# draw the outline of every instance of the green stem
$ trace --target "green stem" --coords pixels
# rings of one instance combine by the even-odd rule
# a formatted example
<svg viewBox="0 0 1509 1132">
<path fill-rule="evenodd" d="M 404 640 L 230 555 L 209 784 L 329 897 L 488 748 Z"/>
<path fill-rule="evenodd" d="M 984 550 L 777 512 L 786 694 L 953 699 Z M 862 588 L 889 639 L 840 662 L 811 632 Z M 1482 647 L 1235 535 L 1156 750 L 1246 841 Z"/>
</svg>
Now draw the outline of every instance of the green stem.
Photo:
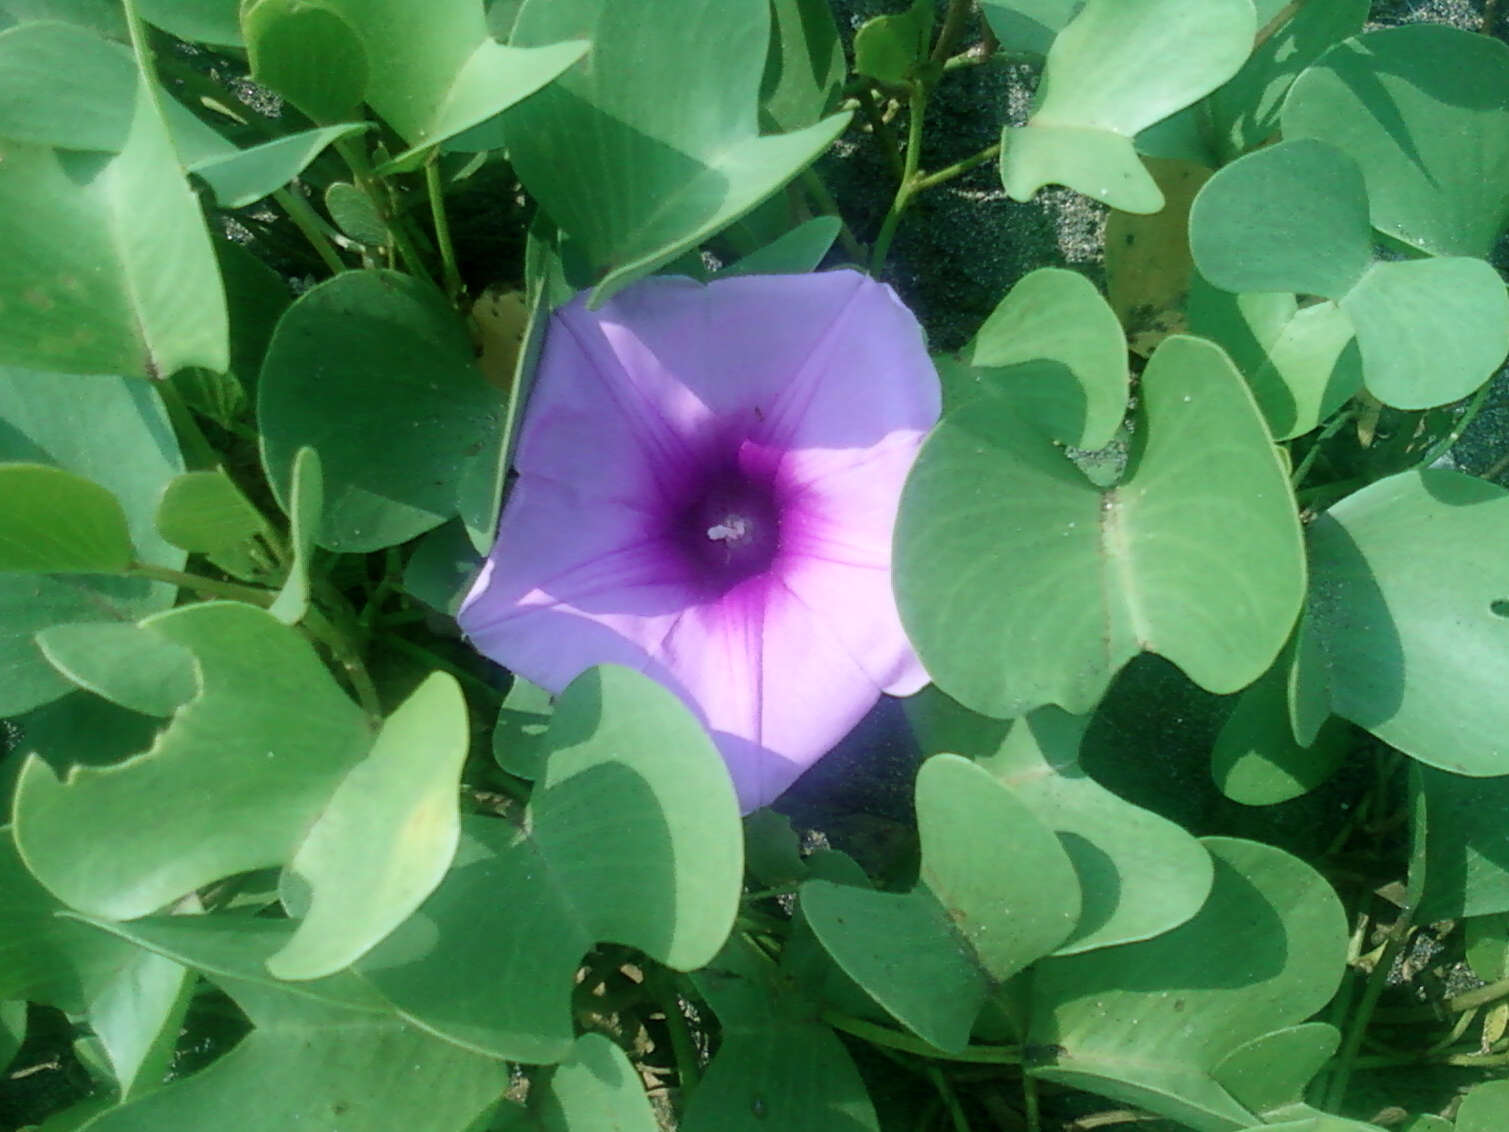
<svg viewBox="0 0 1509 1132">
<path fill-rule="evenodd" d="M 274 190 L 273 198 L 284 210 L 328 268 L 336 275 L 348 270 L 322 229 L 320 220 L 310 205 L 300 196 L 286 188 Z"/>
<path fill-rule="evenodd" d="M 681 1006 L 680 998 L 672 984 L 666 979 L 658 989 L 657 997 L 666 1021 L 683 1097 L 695 1088 L 700 1078 L 700 1066 L 696 1048 Z"/>
<path fill-rule="evenodd" d="M 1438 459 L 1452 449 L 1478 415 L 1492 388 L 1492 382 L 1486 382 L 1475 394 L 1465 410 L 1451 430 L 1431 447 L 1417 465 L 1421 468 L 1429 468 Z"/>
<path fill-rule="evenodd" d="M 867 85 L 860 88 L 857 92 L 861 110 L 871 126 L 873 133 L 879 140 L 882 148 L 897 178 L 903 177 L 903 162 L 898 152 L 898 141 L 889 123 L 881 113 L 876 103 L 873 88 Z"/>
<path fill-rule="evenodd" d="M 877 1045 L 938 1060 L 983 1064 L 1020 1065 L 1022 1061 L 1021 1051 L 1018 1047 L 973 1045 L 955 1053 L 942 1050 L 916 1037 L 855 1017 L 830 1010 L 823 1010 L 820 1019 L 833 1028 Z"/>
<path fill-rule="evenodd" d="M 972 155 L 930 174 L 920 176 L 915 180 L 914 191 L 919 192 L 946 182 L 982 164 L 998 157 L 1001 151 L 1001 145 L 998 141 Z"/>
<path fill-rule="evenodd" d="M 951 1120 L 955 1132 L 970 1132 L 969 1122 L 956 1094 L 945 1075 L 934 1065 L 928 1065 L 925 1070 L 926 1074 L 936 1090 Z"/>
<path fill-rule="evenodd" d="M 458 268 L 445 206 L 438 162 L 438 150 L 430 155 L 425 165 L 426 186 L 447 295 L 453 303 L 459 305 L 466 291 Z"/>
<path fill-rule="evenodd" d="M 1388 976 L 1408 936 L 1413 909 L 1404 909 L 1389 930 L 1386 944 L 1369 977 L 1362 996 L 1349 1024 L 1342 1046 L 1335 1060 L 1333 1072 L 1322 1108 L 1337 1113 L 1345 1098 L 1357 1057 L 1377 1003 L 1387 983 Z"/>
<path fill-rule="evenodd" d="M 340 631 L 324 614 L 311 605 L 305 613 L 303 624 L 312 637 L 324 644 L 342 667 L 362 708 L 375 724 L 384 717 L 379 696 L 358 650 L 348 636 Z"/>
<path fill-rule="evenodd" d="M 878 276 L 886 258 L 898 224 L 914 193 L 920 159 L 923 119 L 927 101 L 927 89 L 922 83 L 913 83 L 909 102 L 908 137 L 901 179 L 891 206 L 884 219 L 872 252 L 870 275 Z"/>
<path fill-rule="evenodd" d="M 963 29 L 964 23 L 972 6 L 973 0 L 950 0 L 943 24 L 930 56 L 930 62 L 942 66 L 952 53 L 954 45 Z"/>
<path fill-rule="evenodd" d="M 799 884 L 795 883 L 783 885 L 746 894 L 742 897 L 742 901 L 747 903 L 759 900 L 794 894 L 799 888 Z"/>
<path fill-rule="evenodd" d="M 1040 1132 L 1041 1126 L 1040 1106 L 1036 1078 L 1024 1072 L 1022 1080 L 1022 1088 L 1025 1112 L 1028 1132 Z"/>
<path fill-rule="evenodd" d="M 208 470 L 222 466 L 222 459 L 205 436 L 193 414 L 184 402 L 180 393 L 169 378 L 154 383 L 185 453 L 191 470 Z"/>
<path fill-rule="evenodd" d="M 1355 415 L 1355 409 L 1349 407 L 1342 410 L 1330 421 L 1316 438 L 1299 465 L 1295 469 L 1291 476 L 1291 487 L 1297 489 L 1303 482 L 1321 451 L 1322 445 L 1344 427 Z"/>
<path fill-rule="evenodd" d="M 276 594 L 270 591 L 204 577 L 147 563 L 133 562 L 126 571 L 127 575 L 170 584 L 188 590 L 208 599 L 222 599 L 239 601 L 267 608 L 273 604 Z"/>
</svg>

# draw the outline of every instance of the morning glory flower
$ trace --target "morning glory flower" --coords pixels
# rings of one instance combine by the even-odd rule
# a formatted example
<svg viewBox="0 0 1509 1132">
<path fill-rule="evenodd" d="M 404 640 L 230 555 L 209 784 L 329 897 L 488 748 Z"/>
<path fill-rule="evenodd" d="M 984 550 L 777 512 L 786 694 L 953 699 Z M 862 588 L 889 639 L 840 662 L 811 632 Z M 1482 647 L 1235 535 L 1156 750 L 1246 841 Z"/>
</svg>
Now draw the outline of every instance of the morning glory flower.
<svg viewBox="0 0 1509 1132">
<path fill-rule="evenodd" d="M 703 285 L 685 278 L 646 278 L 593 312 L 582 295 L 553 314 L 516 454 L 518 477 L 503 513 L 495 546 L 459 614 L 460 625 L 481 653 L 554 693 L 592 664 L 614 663 L 638 669 L 672 689 L 706 724 L 725 760 L 745 812 L 770 802 L 837 742 L 886 693 L 910 695 L 927 681 L 901 626 L 891 587 L 891 543 L 899 495 L 920 443 L 941 412 L 939 384 L 916 320 L 888 287 L 851 270 L 807 275 L 733 277 Z"/>
</svg>

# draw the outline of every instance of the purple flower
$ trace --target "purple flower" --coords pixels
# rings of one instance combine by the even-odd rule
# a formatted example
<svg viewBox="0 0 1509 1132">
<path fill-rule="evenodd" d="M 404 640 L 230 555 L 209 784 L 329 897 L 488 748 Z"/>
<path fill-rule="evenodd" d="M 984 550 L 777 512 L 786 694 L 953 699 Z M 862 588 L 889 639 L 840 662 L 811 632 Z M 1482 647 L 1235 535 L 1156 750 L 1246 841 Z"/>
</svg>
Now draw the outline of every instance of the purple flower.
<svg viewBox="0 0 1509 1132">
<path fill-rule="evenodd" d="M 675 691 L 706 724 L 723 754 L 745 812 L 771 801 L 844 735 L 885 692 L 910 695 L 927 679 L 902 630 L 891 589 L 891 542 L 899 495 L 922 439 L 941 411 L 939 385 L 916 321 L 889 288 L 851 270 L 808 275 L 736 277 L 703 285 L 681 278 L 647 278 L 592 312 L 581 295 L 553 315 L 518 448 L 516 482 L 503 514 L 496 544 L 458 619 L 483 654 L 554 693 L 592 664 L 615 663 L 638 669 Z"/>
</svg>

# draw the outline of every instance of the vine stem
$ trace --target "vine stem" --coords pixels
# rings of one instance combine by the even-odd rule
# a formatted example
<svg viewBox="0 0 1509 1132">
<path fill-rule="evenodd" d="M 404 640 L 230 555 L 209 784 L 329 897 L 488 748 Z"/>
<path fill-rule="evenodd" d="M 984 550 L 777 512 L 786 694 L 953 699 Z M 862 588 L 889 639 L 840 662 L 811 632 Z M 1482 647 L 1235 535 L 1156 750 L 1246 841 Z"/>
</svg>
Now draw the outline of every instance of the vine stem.
<svg viewBox="0 0 1509 1132">
<path fill-rule="evenodd" d="M 981 1064 L 1018 1065 L 1022 1063 L 1021 1050 L 1015 1047 L 973 1045 L 955 1053 L 942 1050 L 919 1038 L 855 1017 L 830 1010 L 823 1010 L 820 1019 L 833 1028 L 876 1045 L 939 1060 Z"/>
<path fill-rule="evenodd" d="M 1024 1071 L 1022 1079 L 1022 1089 L 1028 1132 L 1041 1132 L 1041 1120 L 1039 1098 L 1036 1079 Z"/>
<path fill-rule="evenodd" d="M 662 983 L 657 996 L 666 1022 L 683 1097 L 695 1088 L 700 1078 L 700 1066 L 696 1048 L 685 1016 L 682 1011 L 680 998 L 673 985 L 667 981 Z"/>
<path fill-rule="evenodd" d="M 950 1118 L 955 1132 L 970 1132 L 969 1122 L 955 1091 L 944 1074 L 934 1065 L 927 1065 L 924 1072 L 937 1091 Z"/>
<path fill-rule="evenodd" d="M 318 216 L 304 198 L 286 188 L 274 190 L 273 198 L 283 209 L 333 274 L 339 274 L 347 270 L 347 266 L 340 258 L 323 230 Z"/>
<path fill-rule="evenodd" d="M 188 590 L 207 598 L 219 598 L 244 602 L 266 608 L 271 606 L 276 596 L 272 591 L 208 578 L 143 562 L 133 562 L 126 571 L 127 575 L 170 584 Z"/>
<path fill-rule="evenodd" d="M 918 82 L 912 85 L 909 101 L 908 134 L 902 176 L 892 203 L 884 219 L 872 253 L 870 272 L 871 276 L 878 276 L 887 255 L 901 217 L 915 192 L 920 160 L 923 120 L 928 96 L 926 86 Z"/>
<path fill-rule="evenodd" d="M 930 174 L 922 175 L 917 178 L 914 187 L 914 192 L 919 192 L 946 182 L 982 164 L 998 157 L 1001 151 L 1001 143 L 996 142 L 974 154 Z"/>
<path fill-rule="evenodd" d="M 221 467 L 222 461 L 220 456 L 210 444 L 170 378 L 166 377 L 154 384 L 177 434 L 188 455 L 193 467 L 200 469 L 213 469 Z"/>
<path fill-rule="evenodd" d="M 1414 908 L 1405 908 L 1389 929 L 1386 944 L 1369 976 L 1364 992 L 1350 1021 L 1344 1041 L 1336 1059 L 1335 1066 L 1322 1107 L 1329 1112 L 1336 1112 L 1344 1101 L 1361 1046 L 1378 1001 L 1387 983 L 1388 976 L 1408 936 Z"/>
<path fill-rule="evenodd" d="M 1478 415 L 1490 392 L 1493 384 L 1490 380 L 1481 386 L 1450 431 L 1433 445 L 1419 462 L 1418 467 L 1427 468 L 1442 456 L 1451 450 Z"/>
<path fill-rule="evenodd" d="M 1317 437 L 1298 466 L 1291 475 L 1291 487 L 1297 489 L 1303 482 L 1320 453 L 1322 444 L 1342 429 L 1355 415 L 1355 411 L 1350 407 L 1341 411 L 1326 426 Z"/>
<path fill-rule="evenodd" d="M 432 152 L 424 167 L 426 186 L 447 295 L 454 304 L 459 304 L 465 293 L 465 289 L 457 263 L 441 184 L 437 150 Z"/>
<path fill-rule="evenodd" d="M 377 208 L 387 224 L 394 246 L 412 275 L 435 282 L 414 245 L 407 229 L 408 219 L 393 209 L 362 147 L 349 138 L 335 139 L 334 146 L 351 171 L 358 186 Z"/>
</svg>

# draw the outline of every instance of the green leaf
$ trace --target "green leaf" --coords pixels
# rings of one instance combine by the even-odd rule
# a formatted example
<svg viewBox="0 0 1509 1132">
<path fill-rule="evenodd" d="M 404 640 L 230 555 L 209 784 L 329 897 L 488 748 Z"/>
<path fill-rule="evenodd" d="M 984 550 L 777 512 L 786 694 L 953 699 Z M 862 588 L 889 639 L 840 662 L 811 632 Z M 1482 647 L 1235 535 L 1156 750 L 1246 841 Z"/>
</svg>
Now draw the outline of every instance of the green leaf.
<svg viewBox="0 0 1509 1132">
<path fill-rule="evenodd" d="M 140 954 L 135 947 L 104 935 L 89 927 L 55 915 L 63 906 L 30 875 L 17 853 L 10 826 L 0 826 L 0 1001 L 19 999 L 48 1003 L 71 1013 L 82 1013 L 89 1002 Z"/>
<path fill-rule="evenodd" d="M 831 4 L 824 0 L 771 0 L 771 40 L 761 84 L 762 112 L 780 130 L 801 129 L 815 124 L 834 107 L 848 71 Z"/>
<path fill-rule="evenodd" d="M 1502 1123 L 1502 1116 L 1509 1102 L 1509 1080 L 1485 1081 L 1473 1087 L 1463 1099 L 1456 1116 L 1456 1132 L 1494 1132 Z"/>
<path fill-rule="evenodd" d="M 567 1132 L 584 1129 L 611 1129 L 615 1132 L 655 1132 L 659 1127 L 639 1075 L 627 1056 L 602 1034 L 585 1034 L 576 1040 L 569 1055 L 555 1068 L 537 1096 L 531 1088 L 530 1105 L 537 1112 L 542 1132 Z"/>
<path fill-rule="evenodd" d="M 198 887 L 237 872 L 284 862 L 322 809 L 339 779 L 367 750 L 369 739 L 363 715 L 340 691 L 305 639 L 258 608 L 234 603 L 207 603 L 180 608 L 146 620 L 143 627 L 195 654 L 200 694 L 181 709 L 150 751 L 120 766 L 75 769 L 62 782 L 37 758 L 29 758 L 22 771 L 15 804 L 17 842 L 30 870 L 67 905 L 95 915 L 122 919 L 145 915 Z M 92 830 L 89 839 L 77 838 L 80 827 Z"/>
<path fill-rule="evenodd" d="M 194 697 L 198 690 L 192 651 L 136 625 L 104 622 L 53 625 L 37 634 L 37 643 L 54 667 L 77 685 L 131 711 L 156 717 L 168 717 Z"/>
<path fill-rule="evenodd" d="M 1300 292 L 1334 299 L 1355 328 L 1365 383 L 1380 400 L 1400 408 L 1421 409 L 1465 397 L 1489 378 L 1509 351 L 1509 295 L 1497 273 L 1482 260 L 1463 258 L 1374 262 L 1366 192 L 1361 172 L 1349 156 L 1322 141 L 1286 141 L 1248 155 L 1217 173 L 1197 196 L 1190 217 L 1190 244 L 1199 272 L 1219 289 L 1235 292 Z"/>
<path fill-rule="evenodd" d="M 241 21 L 253 79 L 284 96 L 317 123 L 329 123 L 350 116 L 367 94 L 374 71 L 365 44 L 350 20 L 336 6 L 303 0 L 258 0 L 246 6 Z"/>
<path fill-rule="evenodd" d="M 501 705 L 492 735 L 492 749 L 495 760 L 502 769 L 519 777 L 534 781 L 541 777 L 544 761 L 550 750 L 549 726 L 554 709 L 553 698 L 546 690 L 515 675 L 511 686 Z"/>
<path fill-rule="evenodd" d="M 1399 239 L 1430 254 L 1488 257 L 1509 220 L 1509 106 L 1496 94 L 1509 84 L 1509 47 L 1493 38 L 1442 25 L 1429 23 L 1371 32 L 1334 47 L 1296 82 L 1282 112 L 1285 137 L 1320 139 L 1336 145 L 1358 161 L 1366 178 L 1373 224 Z"/>
<path fill-rule="evenodd" d="M 1509 774 L 1509 702 L 1497 692 L 1509 678 L 1509 571 L 1498 549 L 1509 536 L 1509 492 L 1490 483 L 1448 470 L 1427 470 L 1381 479 L 1340 502 L 1308 527 L 1313 585 L 1305 622 L 1324 676 L 1331 711 L 1360 725 L 1425 764 L 1459 774 L 1486 776 Z"/>
<path fill-rule="evenodd" d="M 542 1063 L 568 1056 L 572 1037 L 569 997 L 580 958 L 594 942 L 607 939 L 638 948 L 664 964 L 683 970 L 698 968 L 714 957 L 733 924 L 742 878 L 742 843 L 737 804 L 725 768 L 702 727 L 670 692 L 627 668 L 591 668 L 563 691 L 552 720 L 545 771 L 534 792 L 522 832 L 505 821 L 477 817 L 464 824 L 462 845 L 451 873 L 419 911 L 356 965 L 359 973 L 430 1031 L 499 1057 Z"/>
<path fill-rule="evenodd" d="M 672 259 L 745 214 L 812 162 L 848 123 L 848 114 L 834 115 L 793 133 L 761 137 L 757 128 L 758 91 L 769 38 L 770 16 L 767 0 L 664 0 L 646 9 L 595 0 L 528 0 L 520 11 L 513 42 L 524 45 L 553 43 L 567 36 L 586 35 L 594 42 L 592 67 L 574 69 L 508 113 L 508 147 L 516 172 L 554 223 L 581 244 L 597 275 L 593 303 Z"/>
<path fill-rule="evenodd" d="M 386 271 L 350 271 L 322 283 L 300 297 L 282 318 L 269 346 L 259 385 L 263 462 L 280 504 L 290 506 L 294 455 L 306 445 L 319 451 L 325 486 L 325 506 L 316 540 L 322 547 L 343 552 L 365 552 L 407 541 L 458 513 L 460 485 L 471 460 L 497 442 L 499 408 L 495 392 L 480 377 L 465 330 L 437 291 L 412 277 Z"/>
<path fill-rule="evenodd" d="M 1029 1041 L 1059 1048 L 1053 1063 L 1031 1069 L 1034 1076 L 1098 1093 L 1210 1132 L 1257 1123 L 1211 1076 L 1217 1065 L 1246 1042 L 1303 1020 L 1330 1000 L 1346 963 L 1347 929 L 1342 906 L 1326 881 L 1305 863 L 1275 848 L 1222 837 L 1203 840 L 1216 862 L 1215 882 L 1203 908 L 1192 920 L 1151 940 L 1041 962 L 1032 978 Z"/>
<path fill-rule="evenodd" d="M 57 151 L 25 143 L 4 144 L 0 173 L 0 242 L 12 251 L 0 276 L 0 356 L 12 363 L 68 372 L 115 373 L 165 377 L 190 364 L 221 372 L 228 366 L 227 321 L 224 295 L 203 216 L 179 165 L 153 83 L 134 81 L 129 128 L 116 155 Z"/>
<path fill-rule="evenodd" d="M 1001 982 L 1065 942 L 1080 916 L 1080 895 L 1074 869 L 1057 837 L 1016 794 L 966 758 L 938 754 L 925 762 L 917 778 L 916 799 L 922 858 L 919 885 L 907 894 L 882 893 L 823 880 L 810 880 L 801 888 L 801 907 L 817 936 L 842 969 L 891 1014 L 925 1040 L 945 1051 L 962 1050 L 985 999 Z"/>
<path fill-rule="evenodd" d="M 1143 650 L 1165 655 L 1208 691 L 1235 692 L 1266 670 L 1286 640 L 1304 594 L 1305 575 L 1298 519 L 1286 477 L 1246 387 L 1221 350 L 1201 340 L 1176 335 L 1162 342 L 1143 374 L 1136 432 L 1139 447 L 1121 484 L 1101 492 L 1064 455 L 1002 398 L 979 397 L 946 415 L 924 446 L 903 493 L 896 538 L 896 589 L 903 622 L 929 673 L 944 691 L 977 712 L 1009 718 L 1050 702 L 1078 714 L 1092 709 L 1121 665 Z M 1010 562 L 1012 585 L 1000 586 L 999 564 Z"/>
<path fill-rule="evenodd" d="M 1320 1022 L 1308 1022 L 1271 1032 L 1245 1042 L 1228 1052 L 1211 1070 L 1212 1078 L 1240 1103 L 1254 1112 L 1265 1115 L 1301 1102 L 1305 1088 L 1336 1053 L 1341 1036 L 1334 1026 Z"/>
<path fill-rule="evenodd" d="M 350 183 L 337 181 L 329 185 L 325 192 L 324 203 L 333 221 L 347 237 L 370 247 L 385 247 L 391 240 L 391 232 L 370 197 Z"/>
<path fill-rule="evenodd" d="M 136 6 L 145 20 L 182 39 L 201 44 L 236 47 L 243 45 L 238 16 L 238 0 L 136 0 Z"/>
<path fill-rule="evenodd" d="M 458 521 L 452 520 L 420 537 L 403 570 L 403 590 L 437 612 L 454 618 L 478 573 L 481 562 L 464 526 Z"/>
<path fill-rule="evenodd" d="M 879 1124 L 872 1103 L 848 1053 L 830 1029 L 816 1020 L 817 1007 L 794 990 L 789 950 L 777 968 L 742 935 L 734 935 L 712 963 L 692 977 L 718 1017 L 724 1039 L 690 1099 L 680 1125 L 684 1132 L 754 1132 L 775 1127 L 787 1132 L 878 1132 Z"/>
<path fill-rule="evenodd" d="M 267 347 L 277 322 L 292 300 L 288 282 L 243 247 L 229 240 L 217 240 L 215 246 L 229 306 L 231 371 L 242 387 L 231 404 L 227 405 L 222 396 L 208 402 L 202 397 L 189 401 L 190 407 L 202 408 L 218 421 L 231 420 L 246 390 L 255 386 Z M 197 371 L 177 375 L 175 382 L 187 400 L 190 396 L 181 380 Z"/>
<path fill-rule="evenodd" d="M 254 1030 L 206 1069 L 104 1114 L 89 1125 L 91 1132 L 156 1132 L 168 1128 L 212 1128 L 223 1122 L 226 1113 L 235 1113 L 236 1126 L 249 1132 L 279 1132 L 299 1125 L 364 1129 L 370 1132 L 464 1132 L 496 1099 L 509 1082 L 508 1066 L 441 1041 L 395 1016 L 361 1013 L 324 1004 L 288 991 L 224 979 L 220 982 L 253 1021 Z"/>
<path fill-rule="evenodd" d="M 981 11 L 1002 48 L 1008 51 L 1046 55 L 1054 39 L 1068 22 L 1085 6 L 1085 0 L 981 0 Z"/>
<path fill-rule="evenodd" d="M 184 467 L 172 431 L 157 395 L 146 383 L 102 376 L 84 379 L 0 367 L 0 459 L 54 464 L 105 487 L 123 507 L 137 560 L 172 569 L 182 568 L 184 554 L 162 540 L 153 523 L 157 500 L 166 483 Z M 140 579 L 75 575 L 56 576 L 0 574 L 0 716 L 22 714 L 71 690 L 72 685 L 54 670 L 32 640 L 35 631 L 66 621 L 133 620 L 173 604 L 174 588 Z M 66 383 L 67 395 L 60 395 L 60 383 Z"/>
<path fill-rule="evenodd" d="M 927 60 L 935 7 L 930 0 L 915 0 L 904 13 L 878 16 L 865 22 L 855 33 L 853 44 L 856 72 L 887 83 L 902 84 L 912 78 L 918 65 Z"/>
<path fill-rule="evenodd" d="M 1369 0 L 1332 0 L 1322 4 L 1303 3 L 1291 17 L 1258 45 L 1236 76 L 1209 96 L 1207 103 L 1219 164 L 1224 164 L 1264 143 L 1278 132 L 1281 108 L 1295 80 L 1333 45 L 1361 30 L 1369 14 Z M 1287 137 L 1299 136 L 1285 130 Z"/>
<path fill-rule="evenodd" d="M 1419 774 L 1425 810 L 1420 876 L 1410 879 L 1424 891 L 1416 913 L 1420 922 L 1509 912 L 1509 830 L 1502 819 L 1509 802 L 1509 777 L 1470 778 L 1421 767 Z M 1418 849 L 1423 830 L 1416 826 L 1414 837 Z"/>
<path fill-rule="evenodd" d="M 129 94 L 136 86 L 136 71 L 130 51 L 76 24 L 42 20 L 24 23 L 0 33 L 0 135 L 14 142 L 69 149 L 119 152 L 129 135 L 133 110 Z M 128 92 L 126 99 L 108 96 L 117 91 Z"/>
<path fill-rule="evenodd" d="M 960 360 L 973 369 L 977 387 L 1009 397 L 1017 408 L 1034 417 L 1053 438 L 1082 448 L 1099 449 L 1110 442 L 1126 413 L 1128 390 L 1126 338 L 1117 317 L 1091 281 L 1073 271 L 1041 267 L 1019 280 L 960 353 Z"/>
<path fill-rule="evenodd" d="M 235 209 L 249 205 L 289 183 L 297 176 L 332 142 L 370 128 L 366 123 L 347 123 L 295 133 L 245 149 L 238 149 L 228 143 L 223 151 L 203 157 L 189 164 L 188 171 L 202 179 L 208 184 L 221 208 Z"/>
<path fill-rule="evenodd" d="M 146 951 L 135 951 L 106 984 L 91 998 L 86 1013 L 89 1025 L 103 1048 L 122 1100 L 131 1100 L 162 1084 L 176 1047 L 182 1021 L 195 986 L 188 970 L 174 961 Z"/>
<path fill-rule="evenodd" d="M 294 458 L 288 505 L 290 532 L 289 543 L 292 555 L 287 577 L 269 611 L 275 618 L 287 624 L 297 624 L 306 616 L 310 603 L 310 565 L 318 532 L 324 511 L 324 485 L 321 461 L 317 450 L 306 446 L 299 448 Z"/>
<path fill-rule="evenodd" d="M 1153 213 L 1163 207 L 1163 194 L 1136 156 L 1133 140 L 1140 131 L 1205 96 L 1236 74 L 1251 50 L 1256 24 L 1249 0 L 1214 0 L 1192 5 L 1179 0 L 1090 0 L 1052 41 L 1032 115 L 1024 127 L 1005 127 L 1000 163 L 1003 184 L 1013 199 L 1028 201 L 1045 183 L 1060 183 L 1126 212 Z"/>
<path fill-rule="evenodd" d="M 1273 805 L 1305 794 L 1329 777 L 1344 760 L 1350 745 L 1348 730 L 1339 720 L 1329 720 L 1311 744 L 1297 741 L 1288 710 L 1288 684 L 1293 655 L 1287 649 L 1268 672 L 1242 692 L 1219 734 L 1211 753 L 1212 777 L 1221 791 L 1234 801 L 1251 806 Z"/>
<path fill-rule="evenodd" d="M 842 227 L 841 218 L 826 215 L 813 218 L 792 229 L 765 246 L 743 257 L 715 274 L 715 278 L 752 274 L 800 274 L 815 270 L 831 248 Z"/>
<path fill-rule="evenodd" d="M 1362 363 L 1351 321 L 1334 302 L 1320 302 L 1301 308 L 1295 295 L 1279 292 L 1230 293 L 1216 289 L 1196 272 L 1190 280 L 1188 298 L 1189 330 L 1221 344 L 1246 379 L 1275 439 L 1286 440 L 1313 430 L 1362 387 Z"/>
<path fill-rule="evenodd" d="M 130 534 L 122 506 L 108 490 L 82 476 L 45 464 L 9 463 L 0 466 L 0 571 L 31 573 L 125 573 L 133 561 Z"/>
<path fill-rule="evenodd" d="M 371 74 L 365 100 L 411 145 L 410 154 L 422 151 L 494 116 L 540 89 L 582 58 L 588 45 L 579 39 L 533 47 L 504 46 L 490 37 L 480 0 L 436 0 L 419 7 L 406 0 L 319 0 L 319 6 L 342 17 L 362 44 Z"/>
<path fill-rule="evenodd" d="M 1360 171 L 1351 159 L 1332 146 L 1312 141 L 1286 141 L 1249 155 L 1221 170 L 1201 189 L 1190 211 L 1190 245 L 1199 272 L 1213 285 L 1228 292 L 1297 292 L 1338 299 L 1357 285 L 1372 263 L 1371 237 L 1366 188 Z"/>
<path fill-rule="evenodd" d="M 1509 977 L 1509 913 L 1469 917 L 1463 922 L 1465 954 L 1474 974 L 1486 983 L 1498 981 Z"/>
<path fill-rule="evenodd" d="M 156 522 L 159 533 L 169 542 L 187 551 L 203 554 L 220 568 L 239 577 L 257 577 L 267 568 L 266 555 L 256 540 L 272 537 L 272 533 L 262 515 L 222 469 L 184 473 L 169 483 L 158 506 Z"/>
<path fill-rule="evenodd" d="M 1088 719 L 1070 716 L 1054 708 L 1043 708 L 1015 722 L 997 750 L 979 764 L 1007 786 L 1060 840 L 1077 874 L 1082 906 L 1076 928 L 1054 953 L 1064 955 L 1151 938 L 1195 916 L 1210 891 L 1212 868 L 1209 855 L 1196 839 L 1172 822 L 1125 801 L 1090 778 L 1079 764 L 1079 749 Z"/>
<path fill-rule="evenodd" d="M 455 853 L 460 834 L 458 777 L 468 749 L 469 732 L 465 702 L 453 676 L 435 672 L 386 720 L 366 758 L 347 773 L 301 843 L 287 868 L 312 888 L 312 906 L 287 946 L 267 961 L 270 973 L 281 979 L 312 979 L 335 973 L 358 959 L 419 907 L 441 881 Z"/>
</svg>

